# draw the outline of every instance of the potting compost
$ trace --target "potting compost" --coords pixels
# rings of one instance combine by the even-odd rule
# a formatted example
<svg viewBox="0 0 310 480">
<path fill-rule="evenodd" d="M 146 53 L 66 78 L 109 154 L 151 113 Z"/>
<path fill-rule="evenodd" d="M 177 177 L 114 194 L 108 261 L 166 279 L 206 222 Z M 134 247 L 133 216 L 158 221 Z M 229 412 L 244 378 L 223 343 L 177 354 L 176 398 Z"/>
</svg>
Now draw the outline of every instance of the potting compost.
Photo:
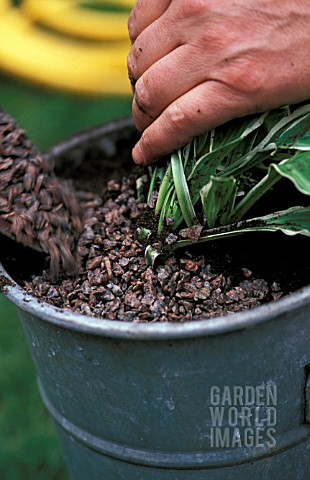
<svg viewBox="0 0 310 480">
<path fill-rule="evenodd" d="M 154 268 L 147 266 L 144 257 L 145 245 L 136 237 L 137 226 L 146 218 L 152 219 L 154 208 L 154 199 L 144 204 L 136 198 L 136 171 L 121 179 L 110 180 L 100 193 L 80 189 L 74 190 L 70 182 L 57 179 L 53 171 L 53 166 L 45 160 L 10 116 L 2 113 L 0 124 L 1 143 L 0 148 L 1 159 L 0 170 L 1 187 L 0 198 L 0 219 L 9 231 L 11 237 L 29 246 L 35 244 L 48 255 L 42 274 L 24 278 L 22 284 L 27 292 L 57 307 L 97 317 L 134 322 L 179 322 L 230 314 L 255 307 L 269 301 L 278 299 L 290 291 L 281 288 L 276 278 L 265 280 L 252 271 L 244 258 L 242 264 L 233 264 L 230 269 L 226 269 L 227 260 L 215 261 L 218 250 L 208 246 L 203 255 L 192 249 L 161 259 Z M 174 234 L 170 232 L 167 224 L 168 232 L 162 241 L 173 241 Z M 184 229 L 180 234 L 191 235 Z"/>
</svg>

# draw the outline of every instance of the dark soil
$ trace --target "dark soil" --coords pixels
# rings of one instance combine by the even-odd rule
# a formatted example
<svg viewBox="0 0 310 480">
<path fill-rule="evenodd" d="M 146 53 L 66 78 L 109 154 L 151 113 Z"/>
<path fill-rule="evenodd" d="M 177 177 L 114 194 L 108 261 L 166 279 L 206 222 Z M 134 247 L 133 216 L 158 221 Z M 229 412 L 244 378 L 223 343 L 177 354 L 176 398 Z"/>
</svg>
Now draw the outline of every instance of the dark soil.
<svg viewBox="0 0 310 480">
<path fill-rule="evenodd" d="M 137 225 L 142 217 L 152 218 L 152 209 L 136 199 L 135 183 L 137 169 L 125 177 L 108 174 L 109 181 L 103 186 L 101 178 L 99 185 L 96 170 L 105 165 L 99 155 L 93 154 L 96 165 L 96 169 L 88 156 L 74 171 L 74 181 L 80 206 L 84 212 L 84 229 L 78 241 L 77 254 L 78 275 L 75 279 L 62 274 L 58 282 L 52 282 L 50 272 L 50 259 L 42 254 L 34 252 L 7 239 L 1 241 L 2 248 L 1 261 L 15 280 L 22 284 L 27 292 L 55 306 L 96 317 L 133 322 L 181 322 L 231 314 L 256 307 L 264 303 L 276 300 L 310 283 L 310 269 L 305 261 L 308 244 L 306 238 L 288 237 L 282 234 L 269 233 L 251 234 L 179 251 L 174 255 L 160 261 L 153 269 L 145 265 L 144 254 L 145 246 L 136 237 Z M 125 165 L 131 165 L 130 153 L 127 148 Z M 115 158 L 111 156 L 109 169 L 115 166 Z M 87 174 L 87 163 L 91 174 Z M 92 177 L 96 183 L 92 187 Z"/>
</svg>

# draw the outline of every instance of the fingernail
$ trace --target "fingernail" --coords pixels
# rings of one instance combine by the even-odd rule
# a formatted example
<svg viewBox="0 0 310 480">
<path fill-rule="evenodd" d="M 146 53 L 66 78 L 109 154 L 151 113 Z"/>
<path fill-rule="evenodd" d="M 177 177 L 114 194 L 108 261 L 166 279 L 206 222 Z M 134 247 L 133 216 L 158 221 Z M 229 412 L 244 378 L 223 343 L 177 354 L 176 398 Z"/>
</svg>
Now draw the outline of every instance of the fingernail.
<svg viewBox="0 0 310 480">
<path fill-rule="evenodd" d="M 145 158 L 140 143 L 138 142 L 133 149 L 132 154 L 133 159 L 136 164 L 141 165 L 145 164 Z"/>
</svg>

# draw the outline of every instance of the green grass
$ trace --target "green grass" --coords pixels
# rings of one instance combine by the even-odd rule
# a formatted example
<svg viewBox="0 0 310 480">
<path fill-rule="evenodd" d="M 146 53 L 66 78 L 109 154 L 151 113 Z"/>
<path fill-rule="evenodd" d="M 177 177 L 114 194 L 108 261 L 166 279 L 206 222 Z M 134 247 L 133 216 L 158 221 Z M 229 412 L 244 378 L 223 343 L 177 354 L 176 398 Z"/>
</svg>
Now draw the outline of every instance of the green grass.
<svg viewBox="0 0 310 480">
<path fill-rule="evenodd" d="M 13 305 L 0 295 L 0 480 L 67 480 L 66 474 L 52 422 L 40 398 L 36 384 L 34 367 L 27 348 L 22 329 Z M 42 151 L 75 132 L 118 118 L 130 115 L 131 98 L 106 97 L 90 98 L 47 90 L 0 75 L 0 106 L 17 119 L 21 127 L 27 130 L 28 136 Z"/>
<path fill-rule="evenodd" d="M 39 148 L 43 150 L 72 134 L 84 129 L 131 114 L 131 97 L 107 96 L 90 97 L 53 91 L 24 83 L 0 74 L 0 106 L 17 120 L 22 128 L 26 129 L 29 137 Z"/>
<path fill-rule="evenodd" d="M 7 480 L 22 480 L 26 479 L 43 480 L 66 480 L 66 476 L 58 444 L 52 423 L 40 398 L 36 385 L 34 368 L 24 338 L 15 307 L 1 295 L 0 300 L 0 318 L 1 322 L 0 335 L 0 356 L 1 360 L 0 381 L 0 478 Z"/>
</svg>

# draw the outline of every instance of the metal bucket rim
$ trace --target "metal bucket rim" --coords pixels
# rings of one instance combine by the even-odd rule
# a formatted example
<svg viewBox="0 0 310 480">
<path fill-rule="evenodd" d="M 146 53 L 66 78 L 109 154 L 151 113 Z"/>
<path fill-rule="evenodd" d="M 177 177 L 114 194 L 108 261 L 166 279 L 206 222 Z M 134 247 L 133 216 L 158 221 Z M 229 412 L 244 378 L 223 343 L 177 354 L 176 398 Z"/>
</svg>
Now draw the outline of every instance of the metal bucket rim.
<svg viewBox="0 0 310 480">
<path fill-rule="evenodd" d="M 36 298 L 29 294 L 12 279 L 0 262 L 0 276 L 8 281 L 2 289 L 3 294 L 20 309 L 58 327 L 99 336 L 138 340 L 157 340 L 182 339 L 232 333 L 237 330 L 248 329 L 271 320 L 284 318 L 290 312 L 310 305 L 310 286 L 304 287 L 276 301 L 270 302 L 247 311 L 237 312 L 231 315 L 217 317 L 209 319 L 199 319 L 182 323 L 163 322 L 159 323 L 145 323 L 129 322 L 93 317 L 73 312 L 53 306 Z"/>
</svg>

